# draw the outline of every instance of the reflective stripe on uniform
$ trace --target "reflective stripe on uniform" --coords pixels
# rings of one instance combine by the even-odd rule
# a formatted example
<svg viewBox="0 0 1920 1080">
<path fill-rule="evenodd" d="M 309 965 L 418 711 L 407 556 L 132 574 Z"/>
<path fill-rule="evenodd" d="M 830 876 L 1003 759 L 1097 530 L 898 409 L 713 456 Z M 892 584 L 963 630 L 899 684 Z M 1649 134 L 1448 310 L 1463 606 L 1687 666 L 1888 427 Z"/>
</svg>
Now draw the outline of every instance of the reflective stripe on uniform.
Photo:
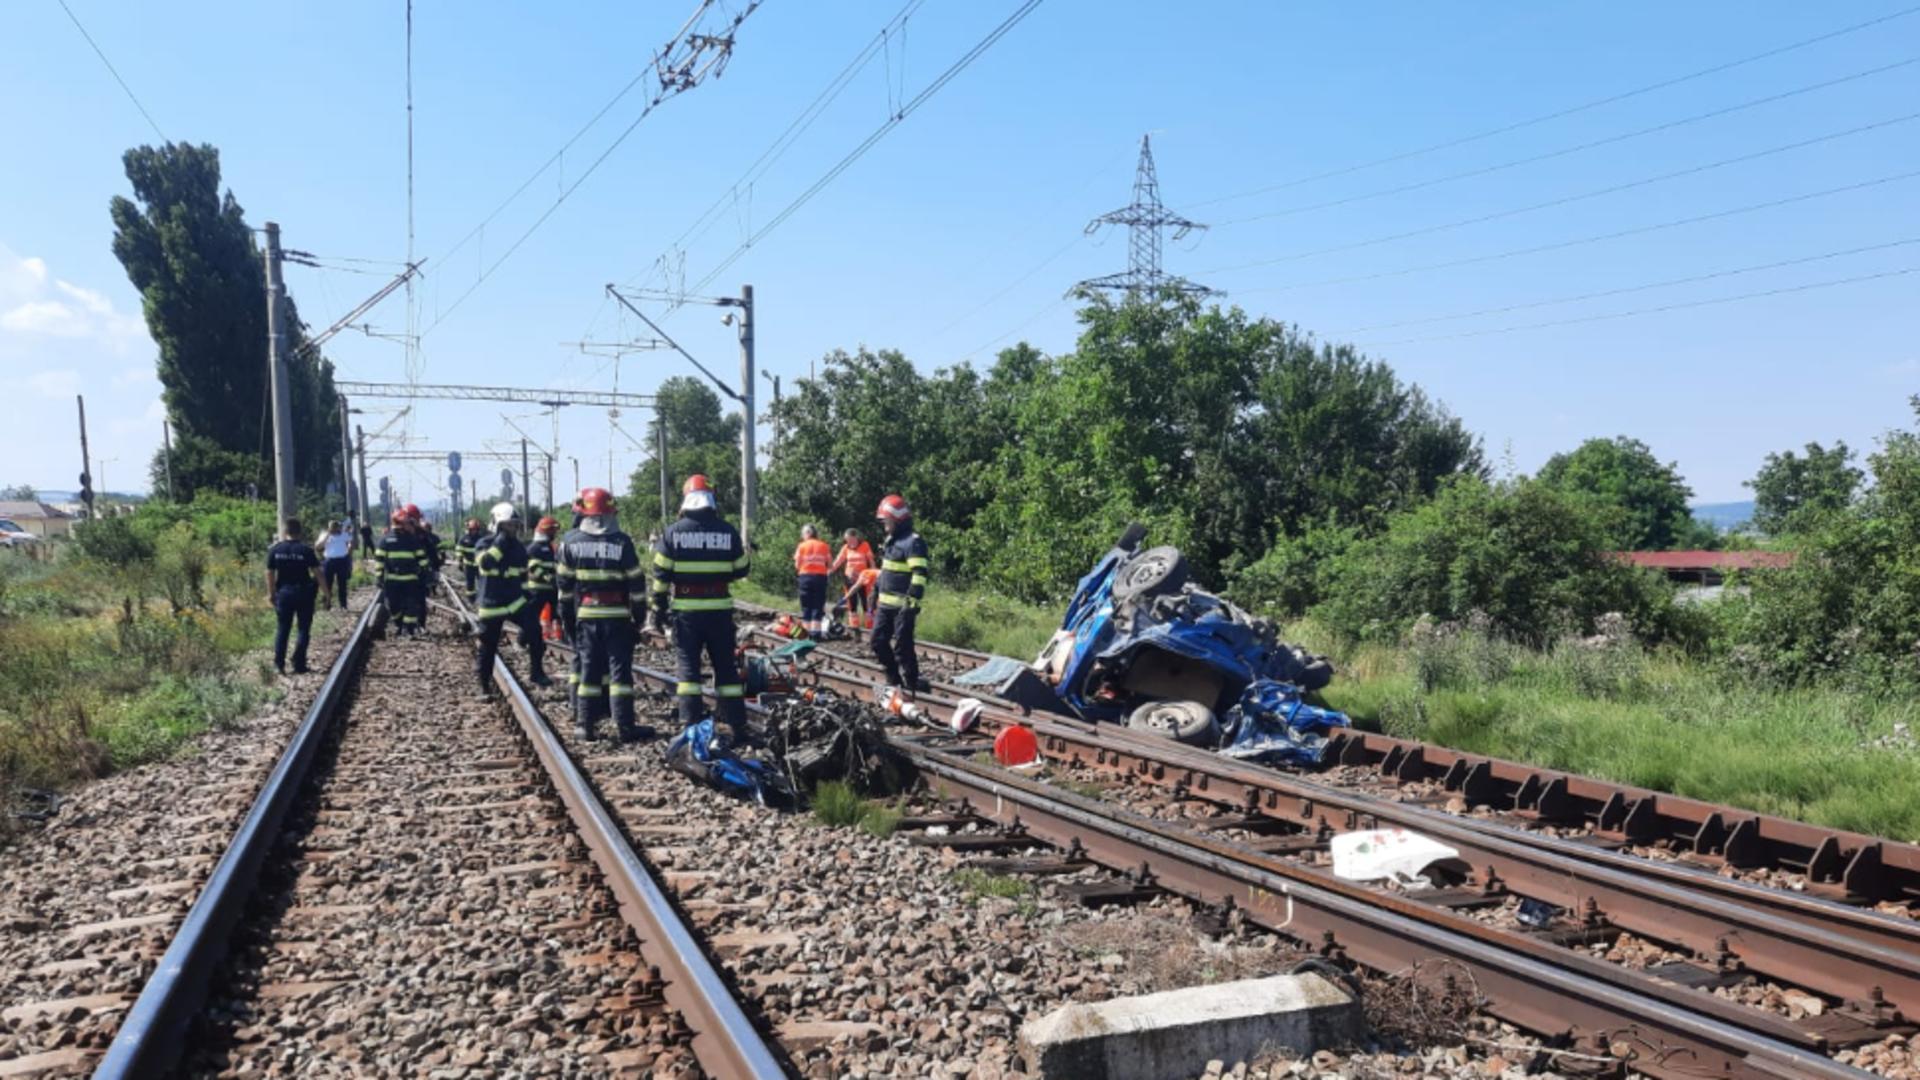
<svg viewBox="0 0 1920 1080">
<path fill-rule="evenodd" d="M 665 568 L 678 572 L 697 573 L 722 573 L 731 571 L 737 564 L 731 561 L 704 561 L 668 560 Z M 658 565 L 661 557 L 656 557 L 656 565 Z"/>
<path fill-rule="evenodd" d="M 418 580 L 418 576 L 411 574 L 401 574 L 389 572 L 384 574 L 383 580 L 387 582 L 410 582 Z"/>
<path fill-rule="evenodd" d="M 576 687 L 576 695 L 583 698 L 592 698 L 601 696 L 603 689 L 600 685 L 583 682 Z"/>
<path fill-rule="evenodd" d="M 623 582 L 629 580 L 630 575 L 624 570 L 583 569 L 573 570 L 569 576 L 574 577 L 583 582 Z"/>
<path fill-rule="evenodd" d="M 722 698 L 737 698 L 744 697 L 744 686 L 740 684 L 721 684 L 716 686 L 716 696 Z"/>
<path fill-rule="evenodd" d="M 903 607 L 907 606 L 908 599 L 904 594 L 890 593 L 882 593 L 877 600 L 881 607 Z"/>
<path fill-rule="evenodd" d="M 676 611 L 731 611 L 733 607 L 732 597 L 698 598 L 686 598 L 676 597 L 671 602 L 672 609 Z"/>
<path fill-rule="evenodd" d="M 697 696 L 702 692 L 702 684 L 697 681 L 681 681 L 676 684 L 676 695 Z"/>
<path fill-rule="evenodd" d="M 577 613 L 576 617 L 580 619 L 632 619 L 632 611 L 628 607 L 616 605 L 611 605 L 603 607 L 587 606 L 581 608 Z"/>
<path fill-rule="evenodd" d="M 634 690 L 632 686 L 628 684 L 611 683 L 608 689 L 609 696 L 614 697 L 630 697 L 634 695 Z"/>
<path fill-rule="evenodd" d="M 886 559 L 881 564 L 884 571 L 905 573 L 911 571 L 913 559 L 905 561 Z M 919 560 L 924 564 L 924 560 Z"/>
<path fill-rule="evenodd" d="M 517 612 L 523 608 L 527 599 L 523 596 L 504 607 L 483 607 L 478 610 L 477 616 L 482 619 L 501 617 L 507 616 Z"/>
</svg>

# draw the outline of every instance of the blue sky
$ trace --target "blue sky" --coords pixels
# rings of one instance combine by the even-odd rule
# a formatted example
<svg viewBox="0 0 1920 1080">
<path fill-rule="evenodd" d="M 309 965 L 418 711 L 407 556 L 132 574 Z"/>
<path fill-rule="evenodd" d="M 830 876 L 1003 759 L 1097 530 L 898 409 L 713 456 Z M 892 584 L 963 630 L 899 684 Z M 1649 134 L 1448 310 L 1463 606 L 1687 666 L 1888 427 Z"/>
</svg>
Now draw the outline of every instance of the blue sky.
<svg viewBox="0 0 1920 1080">
<path fill-rule="evenodd" d="M 1587 104 L 1906 10 L 1900 3 L 1319 4 L 1049 1 L 716 280 L 710 291 L 756 285 L 761 367 L 791 379 L 833 347 L 897 346 L 925 368 L 974 360 L 1022 337 L 1052 352 L 1073 344 L 1072 282 L 1125 267 L 1125 235 L 1080 236 L 1087 219 L 1127 202 L 1140 134 L 1152 131 L 1165 201 L 1213 229 L 1166 246 L 1166 267 L 1227 291 L 1227 302 L 1366 345 L 1484 434 L 1491 455 L 1523 472 L 1590 435 L 1632 434 L 1679 464 L 1701 500 L 1737 499 L 1766 451 L 1841 438 L 1860 448 L 1907 417 L 1906 396 L 1920 390 L 1920 272 L 1920 183 L 1920 143 L 1919 12 L 1692 80 L 1387 164 L 1345 170 Z M 692 0 L 524 7 L 422 0 L 415 6 L 416 254 L 430 259 L 421 293 L 421 381 L 611 388 L 614 365 L 561 343 L 639 332 L 602 298 L 602 285 L 648 278 L 650 267 L 899 9 L 899 3 L 767 1 L 745 24 L 726 73 L 653 114 L 461 305 L 451 306 L 636 114 L 637 94 L 616 108 L 468 244 L 447 253 L 623 85 L 693 9 Z M 17 409 L 0 452 L 0 481 L 68 487 L 76 470 L 71 393 L 86 390 L 95 449 L 114 488 L 132 485 L 159 438 L 157 391 L 137 298 L 111 254 L 107 199 L 125 190 L 118 154 L 155 136 L 54 0 L 30 0 L 0 12 L 0 141 L 0 394 Z M 251 221 L 278 220 L 289 246 L 336 259 L 400 260 L 406 249 L 402 10 L 400 3 L 163 5 L 67 0 L 167 137 L 214 143 Z M 884 51 L 764 176 L 685 246 L 686 282 L 697 281 L 1016 6 L 1014 0 L 926 0 Z M 512 435 L 493 404 L 426 404 L 402 422 L 420 448 L 473 450 Z M 595 413 L 574 409 L 560 441 L 589 479 L 627 473 L 640 456 Z M 294 268 L 288 277 L 308 321 L 325 326 L 380 283 L 373 275 Z M 687 307 L 665 325 L 696 354 L 732 374 L 736 347 L 712 309 Z M 350 333 L 328 349 L 346 377 L 405 379 L 401 347 Z M 686 364 L 659 352 L 621 360 L 618 387 L 642 392 Z M 395 467 L 394 478 L 418 497 L 439 490 L 439 469 Z M 1889 276 L 1726 303 L 1699 302 L 1872 275 Z M 406 306 L 396 298 L 371 316 L 379 328 L 402 330 Z M 521 426 L 545 434 L 545 420 L 508 405 Z M 1798 198 L 1693 224 L 1652 226 Z"/>
</svg>

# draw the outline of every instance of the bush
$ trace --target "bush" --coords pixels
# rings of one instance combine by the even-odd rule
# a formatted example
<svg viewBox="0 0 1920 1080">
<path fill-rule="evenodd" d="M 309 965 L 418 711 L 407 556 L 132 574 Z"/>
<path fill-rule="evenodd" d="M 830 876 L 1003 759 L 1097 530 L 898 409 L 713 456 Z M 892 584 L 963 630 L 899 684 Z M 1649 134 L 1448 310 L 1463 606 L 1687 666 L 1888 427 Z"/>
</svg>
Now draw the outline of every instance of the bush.
<svg viewBox="0 0 1920 1080">
<path fill-rule="evenodd" d="M 1327 597 L 1327 581 L 1332 564 L 1358 541 L 1359 533 L 1353 528 L 1329 524 L 1314 527 L 1297 537 L 1280 536 L 1264 556 L 1232 575 L 1227 595 L 1242 606 L 1291 617 L 1302 614 Z"/>
<path fill-rule="evenodd" d="M 1622 612 L 1635 632 L 1654 640 L 1691 637 L 1691 620 L 1672 603 L 1672 590 L 1658 576 L 1608 558 L 1604 526 L 1588 504 L 1527 480 L 1491 484 L 1469 476 L 1447 483 L 1433 501 L 1391 519 L 1383 534 L 1350 545 L 1325 567 L 1326 598 L 1313 609 L 1316 617 L 1341 634 L 1357 639 L 1395 640 L 1423 614 L 1444 622 L 1462 622 L 1475 612 L 1491 634 L 1538 646 L 1582 631 L 1603 613 Z"/>
<path fill-rule="evenodd" d="M 101 518 L 78 523 L 73 528 L 74 542 L 84 556 L 102 566 L 123 568 L 150 561 L 155 553 L 152 540 L 144 531 L 136 527 L 134 516 Z"/>
</svg>

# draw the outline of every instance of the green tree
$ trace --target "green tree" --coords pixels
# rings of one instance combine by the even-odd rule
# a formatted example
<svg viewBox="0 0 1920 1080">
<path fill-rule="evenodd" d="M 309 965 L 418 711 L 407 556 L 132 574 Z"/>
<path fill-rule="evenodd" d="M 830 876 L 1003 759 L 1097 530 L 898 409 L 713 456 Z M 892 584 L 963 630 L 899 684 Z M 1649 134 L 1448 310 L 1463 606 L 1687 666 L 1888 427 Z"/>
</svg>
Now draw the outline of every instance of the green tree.
<svg viewBox="0 0 1920 1080">
<path fill-rule="evenodd" d="M 1678 473 L 1676 463 L 1661 463 L 1645 443 L 1623 436 L 1589 439 L 1572 452 L 1553 455 L 1540 470 L 1537 479 L 1548 487 L 1595 503 L 1606 519 L 1605 543 L 1613 548 L 1629 550 L 1666 550 L 1684 543 L 1709 543 L 1713 534 L 1694 523 L 1686 502 L 1693 494 Z"/>
<path fill-rule="evenodd" d="M 714 487 L 722 514 L 737 515 L 740 499 L 740 414 L 723 414 L 721 399 L 706 383 L 692 377 L 676 376 L 664 380 L 656 391 L 655 419 L 646 425 L 649 454 L 630 475 L 627 519 L 630 525 L 651 521 L 659 515 L 660 462 L 656 451 L 660 421 L 665 419 L 668 445 L 667 464 L 670 515 L 677 511 L 680 488 L 686 478 L 697 473 L 706 475 Z"/>
<path fill-rule="evenodd" d="M 167 410 L 176 435 L 173 471 L 176 495 L 187 500 L 201 487 L 237 495 L 271 480 L 271 446 L 268 439 L 264 267 L 251 230 L 233 193 L 222 193 L 218 150 L 209 145 L 170 144 L 132 148 L 122 159 L 135 198 L 114 197 L 109 208 L 115 228 L 112 250 L 141 294 L 148 331 L 159 348 L 158 373 Z M 338 419 L 331 364 L 305 347 L 305 327 L 289 297 L 287 338 L 298 484 L 318 490 L 334 477 Z M 164 469 L 156 453 L 152 476 L 163 479 Z"/>
<path fill-rule="evenodd" d="M 1521 480 L 1495 484 L 1468 475 L 1445 483 L 1433 500 L 1392 517 L 1381 535 L 1350 545 L 1324 568 L 1326 597 L 1313 613 L 1338 631 L 1356 638 L 1394 640 L 1421 615 L 1461 622 L 1477 612 L 1500 634 L 1535 644 L 1587 630 L 1598 615 L 1623 612 L 1638 632 L 1658 638 L 1672 631 L 1675 614 L 1665 582 L 1606 554 L 1609 520 L 1599 505 L 1539 481 Z"/>
<path fill-rule="evenodd" d="M 1829 449 L 1816 442 L 1806 443 L 1804 456 L 1792 451 L 1768 454 L 1756 476 L 1744 485 L 1754 492 L 1753 526 L 1770 535 L 1781 535 L 1794 530 L 1796 521 L 1804 521 L 1807 514 L 1830 514 L 1851 504 L 1864 478 L 1864 473 L 1852 464 L 1854 453 L 1842 440 Z"/>
</svg>

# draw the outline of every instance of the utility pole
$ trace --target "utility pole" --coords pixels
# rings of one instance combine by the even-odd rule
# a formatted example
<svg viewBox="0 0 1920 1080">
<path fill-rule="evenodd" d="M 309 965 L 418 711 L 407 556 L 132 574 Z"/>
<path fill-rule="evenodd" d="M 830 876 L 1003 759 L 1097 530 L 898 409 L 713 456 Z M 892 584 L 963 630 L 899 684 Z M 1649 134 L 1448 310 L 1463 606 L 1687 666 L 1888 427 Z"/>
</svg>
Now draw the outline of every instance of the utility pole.
<svg viewBox="0 0 1920 1080">
<path fill-rule="evenodd" d="M 341 491 L 346 518 L 352 519 L 355 515 L 355 509 L 352 485 L 352 446 L 349 435 L 349 403 L 345 395 L 340 395 L 338 399 L 340 426 L 341 472 Z"/>
<path fill-rule="evenodd" d="M 526 438 L 522 437 L 521 442 L 521 460 L 522 496 L 525 509 L 525 522 L 529 527 L 537 519 L 532 516 L 532 487 L 530 479 L 528 444 Z M 527 535 L 531 536 L 530 528 Z"/>
<path fill-rule="evenodd" d="M 284 337 L 285 300 L 279 227 L 275 222 L 269 221 L 265 223 L 269 378 L 273 408 L 277 526 L 297 513 L 291 398 Z"/>
<path fill-rule="evenodd" d="M 81 487 L 80 496 L 86 508 L 86 515 L 91 520 L 94 516 L 94 494 L 92 488 L 91 462 L 87 436 L 83 395 L 75 395 L 78 404 L 80 441 L 82 453 L 82 471 L 79 478 Z"/>
<path fill-rule="evenodd" d="M 742 499 L 740 529 L 744 545 L 752 544 L 752 524 L 757 497 L 755 409 L 755 355 L 753 309 L 753 285 L 743 284 L 739 304 L 741 311 L 739 338 L 741 346 L 741 401 L 744 417 L 742 432 Z"/>
<path fill-rule="evenodd" d="M 471 514 L 474 507 L 478 506 L 477 491 L 477 479 L 469 479 L 469 505 L 467 513 Z"/>
<path fill-rule="evenodd" d="M 167 496 L 170 501 L 175 497 L 171 464 L 170 422 L 163 420 L 163 458 Z"/>
<path fill-rule="evenodd" d="M 555 504 L 553 486 L 553 478 L 554 456 L 550 454 L 546 456 L 545 467 L 546 506 L 549 511 Z"/>
<path fill-rule="evenodd" d="M 656 407 L 656 437 L 657 446 L 656 455 L 659 461 L 659 470 L 660 520 L 663 527 L 672 520 L 669 471 L 667 455 L 668 451 L 668 441 L 665 413 Z"/>
<path fill-rule="evenodd" d="M 358 447 L 357 459 L 359 482 L 359 519 L 361 524 L 366 525 L 372 521 L 369 509 L 369 500 L 366 453 L 366 436 L 362 427 L 355 425 L 355 431 Z"/>
<path fill-rule="evenodd" d="M 573 472 L 574 488 L 576 495 L 580 491 L 579 464 L 577 457 L 572 456 L 568 457 L 572 464 Z"/>
</svg>

